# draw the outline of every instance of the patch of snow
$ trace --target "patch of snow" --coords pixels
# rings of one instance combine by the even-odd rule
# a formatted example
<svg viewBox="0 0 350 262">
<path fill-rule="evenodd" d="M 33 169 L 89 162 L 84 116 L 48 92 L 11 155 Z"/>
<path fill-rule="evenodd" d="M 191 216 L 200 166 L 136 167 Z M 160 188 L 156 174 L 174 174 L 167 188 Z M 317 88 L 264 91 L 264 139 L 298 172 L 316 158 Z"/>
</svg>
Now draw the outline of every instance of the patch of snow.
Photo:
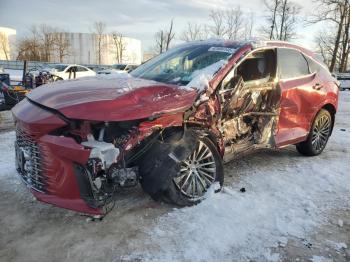
<svg viewBox="0 0 350 262">
<path fill-rule="evenodd" d="M 10 81 L 15 82 L 21 82 L 23 77 L 23 70 L 6 69 L 4 69 L 4 72 L 10 75 Z"/>
<path fill-rule="evenodd" d="M 314 255 L 311 259 L 312 262 L 331 262 L 334 260 L 320 256 L 316 256 Z"/>
<path fill-rule="evenodd" d="M 127 260 L 158 261 L 280 261 L 279 255 L 272 252 L 273 248 L 286 245 L 289 238 L 308 239 L 314 229 L 329 221 L 328 218 L 335 208 L 350 208 L 350 177 L 349 173 L 350 165 L 349 143 L 350 139 L 350 124 L 349 120 L 350 106 L 350 93 L 342 92 L 333 134 L 324 152 L 319 156 L 310 158 L 298 155 L 292 148 L 258 154 L 248 158 L 255 160 L 246 162 L 244 158 L 225 166 L 226 174 L 235 175 L 234 179 L 223 188 L 222 192 L 214 194 L 212 189 L 206 194 L 207 199 L 196 206 L 179 209 L 174 209 L 170 212 L 156 219 L 151 226 L 144 227 L 140 225 L 138 229 L 144 237 L 128 238 L 128 250 L 133 250 L 133 253 L 123 258 Z M 0 133 L 0 181 L 10 184 L 12 190 L 17 190 L 21 184 L 20 180 L 17 176 L 14 161 L 14 132 Z M 316 262 L 331 261 L 323 257 L 313 256 L 312 261 Z M 338 243 L 335 247 L 344 248 L 343 243 Z M 247 190 L 243 193 L 239 191 L 243 186 Z M 119 256 L 116 261 L 120 260 Z"/>
<path fill-rule="evenodd" d="M 347 250 L 347 244 L 346 244 L 342 242 L 340 243 L 329 240 L 327 240 L 330 244 L 337 252 L 341 252 L 345 250 L 346 248 Z"/>
<path fill-rule="evenodd" d="M 338 222 L 339 227 L 343 227 L 343 220 L 339 219 Z"/>
<path fill-rule="evenodd" d="M 239 176 L 239 180 L 232 184 L 224 187 L 221 193 L 213 194 L 208 194 L 207 199 L 196 206 L 174 210 L 156 220 L 153 227 L 145 230 L 148 241 L 130 240 L 130 247 L 138 246 L 133 258 L 141 258 L 146 261 L 270 261 L 280 260 L 278 254 L 271 254 L 271 248 L 286 245 L 288 238 L 306 239 L 313 233 L 313 229 L 327 223 L 329 214 L 336 208 L 349 208 L 350 198 L 350 176 L 348 172 L 350 168 L 350 158 L 347 147 L 350 140 L 350 132 L 340 132 L 340 126 L 349 126 L 348 117 L 350 110 L 350 94 L 345 94 L 339 104 L 342 111 L 337 113 L 337 120 L 339 124 L 335 126 L 332 136 L 324 152 L 319 156 L 311 158 L 301 156 L 296 153 L 289 155 L 280 151 L 272 153 L 275 157 L 266 162 L 266 156 L 260 155 L 261 161 L 256 161 L 256 166 L 248 166 L 247 171 L 235 170 L 235 163 L 228 164 L 226 171 Z M 314 257 L 314 261 L 330 261 L 319 257 Z M 289 163 L 281 166 L 279 158 Z M 242 187 L 247 188 L 245 193 L 239 192 Z"/>
<path fill-rule="evenodd" d="M 0 161 L 0 176 L 1 180 L 5 180 L 11 184 L 13 191 L 17 191 L 20 186 L 23 186 L 18 176 L 17 178 L 17 173 L 15 167 L 15 153 L 14 148 L 15 132 L 11 131 L 13 132 L 8 132 L 0 134 L 0 156 L 1 154 Z"/>
<path fill-rule="evenodd" d="M 95 76 L 98 78 L 105 79 L 115 79 L 126 78 L 130 78 L 131 76 L 128 72 L 124 71 L 116 70 L 110 70 L 108 71 L 99 73 Z"/>
<path fill-rule="evenodd" d="M 115 163 L 117 158 L 119 154 L 119 149 L 114 146 L 114 145 L 115 144 L 98 141 L 95 140 L 92 135 L 88 135 L 88 141 L 82 142 L 81 145 L 85 146 L 83 147 L 88 147 L 92 149 L 90 153 L 90 159 L 100 159 L 105 169 L 109 168 L 113 163 Z"/>
<path fill-rule="evenodd" d="M 221 60 L 211 65 L 200 70 L 197 70 L 192 73 L 191 78 L 193 79 L 185 86 L 195 88 L 201 91 L 208 87 L 209 83 L 209 82 L 213 77 L 215 73 L 227 63 L 227 61 L 223 60 Z"/>
</svg>

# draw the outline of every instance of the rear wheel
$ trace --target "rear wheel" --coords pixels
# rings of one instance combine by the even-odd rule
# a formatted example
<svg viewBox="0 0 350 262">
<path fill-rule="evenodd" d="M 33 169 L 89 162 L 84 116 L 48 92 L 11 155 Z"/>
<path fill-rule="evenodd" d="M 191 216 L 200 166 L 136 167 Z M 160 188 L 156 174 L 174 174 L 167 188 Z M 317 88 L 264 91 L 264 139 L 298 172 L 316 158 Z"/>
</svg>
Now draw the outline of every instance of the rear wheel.
<svg viewBox="0 0 350 262">
<path fill-rule="evenodd" d="M 330 136 L 333 123 L 333 119 L 329 111 L 322 108 L 316 116 L 314 121 L 310 132 L 308 137 L 306 141 L 299 143 L 296 147 L 299 153 L 309 156 L 315 156 L 321 154 L 324 149 L 327 143 Z"/>
<path fill-rule="evenodd" d="M 222 186 L 224 178 L 222 161 L 217 149 L 208 137 L 198 138 L 196 146 L 193 152 L 187 158 L 187 159 L 181 162 L 181 167 L 178 176 L 174 177 L 170 187 L 165 191 L 162 199 L 166 202 L 170 202 L 180 206 L 190 206 L 199 203 L 203 198 L 205 193 L 210 186 L 217 182 Z"/>
</svg>

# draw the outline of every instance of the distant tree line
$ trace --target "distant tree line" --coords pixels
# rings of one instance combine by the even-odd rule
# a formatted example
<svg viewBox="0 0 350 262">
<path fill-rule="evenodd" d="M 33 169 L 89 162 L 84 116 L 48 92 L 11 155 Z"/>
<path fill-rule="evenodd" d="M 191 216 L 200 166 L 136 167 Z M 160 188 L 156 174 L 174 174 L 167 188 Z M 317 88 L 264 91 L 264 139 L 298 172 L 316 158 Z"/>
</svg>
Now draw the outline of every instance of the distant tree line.
<svg viewBox="0 0 350 262">
<path fill-rule="evenodd" d="M 266 38 L 282 40 L 287 41 L 293 39 L 296 35 L 296 25 L 300 22 L 298 17 L 301 7 L 289 0 L 264 0 L 265 12 L 265 25 L 259 28 L 255 28 L 255 13 L 243 11 L 240 5 L 234 7 L 210 10 L 209 17 L 209 23 L 203 24 L 188 22 L 186 27 L 177 38 L 186 42 L 207 39 L 213 37 L 217 37 L 232 40 L 245 40 L 252 39 L 255 33 Z M 175 38 L 174 27 L 174 19 L 172 19 L 168 30 L 160 29 L 155 35 L 155 46 L 156 53 L 161 53 L 167 50 L 172 42 Z"/>
<path fill-rule="evenodd" d="M 208 13 L 208 23 L 187 22 L 185 29 L 180 32 L 175 31 L 175 19 L 171 19 L 169 25 L 165 28 L 159 29 L 154 35 L 154 45 L 153 52 L 157 54 L 167 51 L 173 44 L 174 40 L 193 41 L 219 37 L 232 40 L 247 40 L 255 36 L 273 40 L 280 40 L 289 41 L 298 37 L 298 27 L 322 23 L 322 28 L 315 36 L 316 51 L 321 55 L 331 71 L 346 71 L 349 63 L 350 47 L 350 0 L 313 0 L 314 9 L 312 11 L 312 15 L 303 20 L 300 15 L 302 7 L 291 0 L 261 0 L 265 7 L 262 12 L 264 21 L 262 25 L 256 26 L 256 17 L 255 13 L 242 9 L 239 5 L 228 8 L 214 9 Z M 60 63 L 67 57 L 71 55 L 71 44 L 64 30 L 44 25 L 30 27 L 28 35 L 18 41 L 18 54 L 17 59 L 24 60 L 51 61 L 54 56 Z M 107 46 L 104 40 L 107 25 L 103 22 L 97 21 L 92 25 L 92 32 L 95 36 L 96 59 L 100 65 L 102 62 L 102 55 Z M 113 51 L 115 49 L 115 59 L 117 63 L 123 63 L 127 44 L 121 32 L 111 31 Z M 8 50 L 0 35 L 0 47 L 6 55 Z"/>
<path fill-rule="evenodd" d="M 155 37 L 155 53 L 161 53 L 167 51 L 174 40 L 191 41 L 201 40 L 216 37 L 233 40 L 245 40 L 250 39 L 254 36 L 265 38 L 265 39 L 289 41 L 298 37 L 298 28 L 322 23 L 323 27 L 317 34 L 315 38 L 315 43 L 317 47 L 316 52 L 320 54 L 331 71 L 338 71 L 343 72 L 347 70 L 349 64 L 350 48 L 350 0 L 313 0 L 314 9 L 312 11 L 312 15 L 307 18 L 302 18 L 301 13 L 302 7 L 291 0 L 262 0 L 265 8 L 263 12 L 265 22 L 260 27 L 256 28 L 255 23 L 255 14 L 251 12 L 246 12 L 238 5 L 234 7 L 217 9 L 211 10 L 208 16 L 208 23 L 203 24 L 190 22 L 187 23 L 187 27 L 179 34 L 175 36 L 174 27 L 174 19 L 171 20 L 169 29 L 162 29 L 156 32 Z"/>
<path fill-rule="evenodd" d="M 72 44 L 68 36 L 68 32 L 62 29 L 49 26 L 45 23 L 40 25 L 32 25 L 29 30 L 28 34 L 24 37 L 18 40 L 17 45 L 18 53 L 16 59 L 19 60 L 23 60 L 47 62 L 58 62 L 62 63 L 66 57 L 73 55 Z M 104 38 L 107 32 L 105 23 L 101 21 L 95 21 L 92 26 L 91 32 L 95 37 L 95 42 L 94 42 L 96 53 L 96 59 L 99 65 L 102 63 L 103 53 L 108 47 Z M 117 63 L 122 63 L 124 60 L 124 51 L 126 50 L 127 44 L 122 33 L 114 31 L 111 34 L 113 39 L 112 46 L 115 51 L 115 59 Z M 0 48 L 6 51 L 5 46 L 2 45 L 2 38 L 0 35 Z"/>
<path fill-rule="evenodd" d="M 35 61 L 50 62 L 54 57 L 58 57 L 60 63 L 64 58 L 70 54 L 70 50 L 71 44 L 69 40 L 66 36 L 65 31 L 60 29 L 49 26 L 45 24 L 42 24 L 38 26 L 34 25 L 30 27 L 29 34 L 25 37 L 18 40 L 17 46 L 18 54 L 16 58 L 18 60 L 30 60 Z"/>
</svg>

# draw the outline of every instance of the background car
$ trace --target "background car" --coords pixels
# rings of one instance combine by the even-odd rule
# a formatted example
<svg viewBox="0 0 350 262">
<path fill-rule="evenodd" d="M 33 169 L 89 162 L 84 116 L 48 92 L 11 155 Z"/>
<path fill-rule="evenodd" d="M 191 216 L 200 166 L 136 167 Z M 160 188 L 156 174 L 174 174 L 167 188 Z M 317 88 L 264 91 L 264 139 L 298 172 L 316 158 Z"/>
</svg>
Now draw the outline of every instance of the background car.
<svg viewBox="0 0 350 262">
<path fill-rule="evenodd" d="M 343 73 L 337 73 L 336 75 L 337 79 L 340 83 L 340 90 L 346 90 L 346 89 L 350 90 L 350 72 L 347 72 Z"/>
<path fill-rule="evenodd" d="M 57 80 L 64 80 L 78 78 L 89 76 L 95 76 L 96 74 L 94 71 L 84 66 L 80 65 L 61 64 L 57 64 L 55 65 L 50 65 L 46 70 L 55 78 L 55 82 Z"/>
<path fill-rule="evenodd" d="M 110 68 L 98 71 L 98 74 L 110 74 L 114 72 L 124 72 L 128 73 L 137 68 L 139 66 L 135 64 L 115 64 L 116 65 L 112 65 Z"/>
</svg>

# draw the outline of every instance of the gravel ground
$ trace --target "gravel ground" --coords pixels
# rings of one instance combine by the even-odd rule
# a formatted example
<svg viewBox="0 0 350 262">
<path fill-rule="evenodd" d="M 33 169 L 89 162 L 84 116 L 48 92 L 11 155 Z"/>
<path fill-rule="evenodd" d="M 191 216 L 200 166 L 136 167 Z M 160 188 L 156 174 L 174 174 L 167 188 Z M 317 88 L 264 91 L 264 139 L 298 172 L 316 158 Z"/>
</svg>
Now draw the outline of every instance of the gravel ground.
<svg viewBox="0 0 350 262">
<path fill-rule="evenodd" d="M 139 187 L 122 192 L 113 211 L 101 221 L 94 221 L 82 215 L 37 202 L 22 184 L 14 171 L 13 132 L 0 132 L 0 211 L 0 261 L 210 261 L 350 261 L 350 176 L 348 171 L 350 166 L 349 146 L 350 142 L 350 92 L 342 92 L 340 106 L 333 135 L 325 151 L 321 156 L 310 158 L 300 156 L 292 146 L 276 151 L 259 152 L 225 165 L 225 186 L 223 192 L 216 194 L 209 193 L 207 199 L 195 207 L 180 209 L 152 201 Z M 242 187 L 246 189 L 245 193 L 239 192 Z"/>
</svg>

